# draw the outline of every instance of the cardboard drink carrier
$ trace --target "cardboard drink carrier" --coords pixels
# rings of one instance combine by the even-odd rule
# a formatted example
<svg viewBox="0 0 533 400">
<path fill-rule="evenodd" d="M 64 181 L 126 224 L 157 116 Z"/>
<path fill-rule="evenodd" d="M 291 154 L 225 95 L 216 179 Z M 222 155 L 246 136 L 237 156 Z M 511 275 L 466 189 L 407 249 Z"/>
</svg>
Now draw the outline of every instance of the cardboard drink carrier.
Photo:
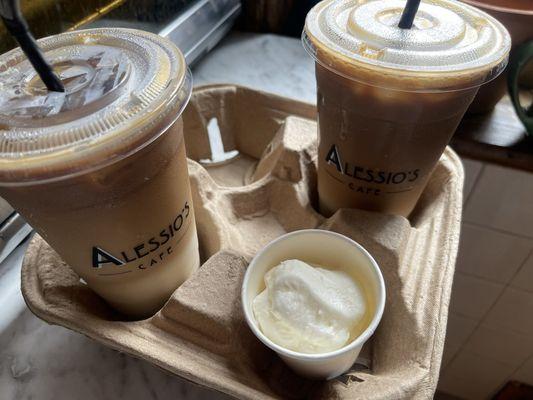
<svg viewBox="0 0 533 400">
<path fill-rule="evenodd" d="M 463 169 L 457 156 L 449 147 L 441 158 L 411 218 L 344 209 L 327 219 L 316 212 L 316 108 L 311 105 L 233 85 L 217 85 L 197 88 L 183 116 L 191 183 L 203 264 L 191 278 L 176 290 L 164 307 L 153 317 L 140 321 L 127 321 L 90 290 L 41 237 L 35 235 L 27 251 L 22 270 L 22 291 L 29 308 L 40 318 L 84 334 L 105 345 L 145 360 L 192 382 L 244 399 L 431 399 L 436 387 L 444 341 L 449 301 L 458 243 L 462 202 Z M 362 244 L 376 259 L 386 280 L 387 300 L 382 320 L 371 341 L 366 344 L 357 362 L 346 374 L 328 381 L 311 381 L 297 376 L 269 349 L 256 338 L 246 324 L 241 307 L 240 292 L 244 272 L 255 253 L 273 239 L 287 232 L 307 228 L 318 228 L 339 232 Z"/>
</svg>

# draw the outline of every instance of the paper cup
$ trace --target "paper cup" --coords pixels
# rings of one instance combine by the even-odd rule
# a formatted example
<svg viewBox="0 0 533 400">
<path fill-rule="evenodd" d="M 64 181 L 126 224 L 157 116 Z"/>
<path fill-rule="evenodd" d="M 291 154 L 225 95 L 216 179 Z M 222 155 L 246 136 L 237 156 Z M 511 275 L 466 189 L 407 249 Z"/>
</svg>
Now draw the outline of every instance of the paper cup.
<svg viewBox="0 0 533 400">
<path fill-rule="evenodd" d="M 311 379 L 331 379 L 344 373 L 353 365 L 366 341 L 372 336 L 380 321 L 384 310 L 385 300 L 385 284 L 379 268 L 373 257 L 358 243 L 338 233 L 315 229 L 292 232 L 277 238 L 260 251 L 254 258 L 247 269 L 242 286 L 242 302 L 246 321 L 253 332 L 264 344 L 276 352 L 296 373 Z M 273 342 L 262 333 L 254 314 L 252 304 L 255 297 L 265 289 L 264 278 L 267 271 L 287 259 L 298 259 L 307 263 L 321 266 L 328 269 L 345 271 L 357 280 L 366 297 L 370 316 L 368 325 L 364 331 L 346 346 L 331 352 L 316 354 L 301 353 L 287 349 Z"/>
</svg>

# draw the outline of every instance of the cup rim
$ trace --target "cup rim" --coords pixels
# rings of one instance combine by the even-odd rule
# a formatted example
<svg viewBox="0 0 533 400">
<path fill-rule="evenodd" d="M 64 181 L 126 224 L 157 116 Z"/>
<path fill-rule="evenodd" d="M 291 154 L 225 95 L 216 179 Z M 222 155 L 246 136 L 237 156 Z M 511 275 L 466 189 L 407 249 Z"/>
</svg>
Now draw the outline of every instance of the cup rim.
<svg viewBox="0 0 533 400">
<path fill-rule="evenodd" d="M 533 15 L 533 10 L 529 10 L 521 8 L 513 7 L 508 7 L 504 5 L 500 5 L 489 3 L 484 3 L 478 0 L 462 0 L 468 4 L 474 6 L 484 11 L 488 10 L 495 11 L 507 14 L 513 15 L 528 16 Z"/>
<path fill-rule="evenodd" d="M 242 306 L 247 324 L 258 339 L 265 345 L 276 352 L 295 359 L 313 361 L 331 359 L 350 352 L 364 344 L 374 333 L 381 320 L 384 310 L 386 298 L 386 290 L 383 276 L 378 264 L 369 252 L 360 244 L 354 240 L 346 236 L 336 232 L 320 229 L 304 229 L 287 233 L 282 235 L 270 242 L 257 253 L 249 264 L 244 276 L 241 291 L 241 298 Z M 253 317 L 252 319 L 253 309 L 247 305 L 246 296 L 251 272 L 257 264 L 259 258 L 269 249 L 275 246 L 280 242 L 292 236 L 304 235 L 310 233 L 321 234 L 335 237 L 336 239 L 345 241 L 362 253 L 369 262 L 371 268 L 377 279 L 379 289 L 375 312 L 369 325 L 362 333 L 349 343 L 338 349 L 329 352 L 321 353 L 303 353 L 285 348 L 275 343 L 266 336 L 259 328 Z"/>
</svg>

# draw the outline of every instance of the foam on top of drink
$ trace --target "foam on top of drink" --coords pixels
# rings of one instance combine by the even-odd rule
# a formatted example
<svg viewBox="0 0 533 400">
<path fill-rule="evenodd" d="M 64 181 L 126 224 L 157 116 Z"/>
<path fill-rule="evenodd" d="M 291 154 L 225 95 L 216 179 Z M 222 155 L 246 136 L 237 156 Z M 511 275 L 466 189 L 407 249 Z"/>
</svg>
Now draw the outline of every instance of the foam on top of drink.
<svg viewBox="0 0 533 400">
<path fill-rule="evenodd" d="M 357 74 L 362 74 L 361 80 L 372 84 L 406 88 L 412 85 L 421 90 L 441 89 L 458 86 L 465 87 L 478 85 L 497 76 L 505 66 L 511 42 L 508 32 L 497 20 L 476 8 L 451 0 L 422 0 L 411 29 L 399 29 L 398 24 L 406 2 L 402 0 L 324 0 L 313 8 L 307 16 L 303 39 L 307 50 L 324 66 L 353 79 L 358 79 Z M 411 78 L 416 78 L 417 82 L 413 82 Z"/>
<path fill-rule="evenodd" d="M 178 117 L 188 100 L 191 90 L 191 78 L 183 56 L 173 44 L 156 35 L 140 31 L 121 29 L 95 29 L 68 33 L 42 39 L 38 43 L 66 88 L 64 93 L 48 91 L 20 49 L 16 49 L 0 56 L 0 172 L 0 184 L 16 184 L 45 179 L 44 175 L 49 175 L 51 180 L 62 174 L 70 175 L 116 161 L 156 139 L 164 129 L 150 129 L 162 124 L 168 126 Z"/>
</svg>

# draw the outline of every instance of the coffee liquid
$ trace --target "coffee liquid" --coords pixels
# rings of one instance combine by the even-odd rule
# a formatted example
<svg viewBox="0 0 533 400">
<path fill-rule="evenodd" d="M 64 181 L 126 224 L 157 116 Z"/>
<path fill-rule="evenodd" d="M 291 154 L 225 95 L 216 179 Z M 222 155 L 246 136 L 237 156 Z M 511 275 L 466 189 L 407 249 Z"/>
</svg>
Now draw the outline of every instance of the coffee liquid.
<svg viewBox="0 0 533 400">
<path fill-rule="evenodd" d="M 18 78 L 23 84 L 0 97 L 0 113 L 6 124 L 4 135 L 18 138 L 16 143 L 4 141 L 3 146 L 0 193 L 60 255 L 91 288 L 119 311 L 137 318 L 151 315 L 161 308 L 175 289 L 199 267 L 198 243 L 187 166 L 181 112 L 190 94 L 190 83 L 183 57 L 172 44 L 154 35 L 130 30 L 94 30 L 65 34 L 47 40 L 51 60 L 57 59 L 55 66 L 66 86 L 66 94 L 51 94 L 43 90 L 29 69 Z M 13 60 L 10 52 L 2 57 Z M 74 56 L 65 62 L 65 54 Z M 14 152 L 21 149 L 22 158 Z"/>
<path fill-rule="evenodd" d="M 437 0 L 421 4 L 412 29 L 404 30 L 397 27 L 405 2 L 397 0 L 324 0 L 315 6 L 307 16 L 303 39 L 304 46 L 316 61 L 317 99 L 319 130 L 318 188 L 320 212 L 329 217 L 340 208 L 357 208 L 407 216 L 412 212 L 436 164 L 481 84 L 496 77 L 505 66 L 510 45 L 509 34 L 502 25 L 485 13 L 460 3 L 448 0 Z"/>
<path fill-rule="evenodd" d="M 372 86 L 345 78 L 316 63 L 318 119 L 320 133 L 318 155 L 318 187 L 320 211 L 328 217 L 340 208 L 357 208 L 406 216 L 411 213 L 445 147 L 451 138 L 465 111 L 477 92 L 477 88 L 450 92 L 430 93 L 419 93 L 396 91 Z"/>
<path fill-rule="evenodd" d="M 177 286 L 184 282 L 199 265 L 198 246 L 191 195 L 189 184 L 181 118 L 154 142 L 140 151 L 116 163 L 90 173 L 51 183 L 0 188 L 0 195 L 13 204 L 30 224 L 61 256 L 66 263 L 72 266 L 91 288 L 102 296 L 114 307 L 130 315 L 150 315 L 157 311 L 170 296 Z"/>
</svg>

